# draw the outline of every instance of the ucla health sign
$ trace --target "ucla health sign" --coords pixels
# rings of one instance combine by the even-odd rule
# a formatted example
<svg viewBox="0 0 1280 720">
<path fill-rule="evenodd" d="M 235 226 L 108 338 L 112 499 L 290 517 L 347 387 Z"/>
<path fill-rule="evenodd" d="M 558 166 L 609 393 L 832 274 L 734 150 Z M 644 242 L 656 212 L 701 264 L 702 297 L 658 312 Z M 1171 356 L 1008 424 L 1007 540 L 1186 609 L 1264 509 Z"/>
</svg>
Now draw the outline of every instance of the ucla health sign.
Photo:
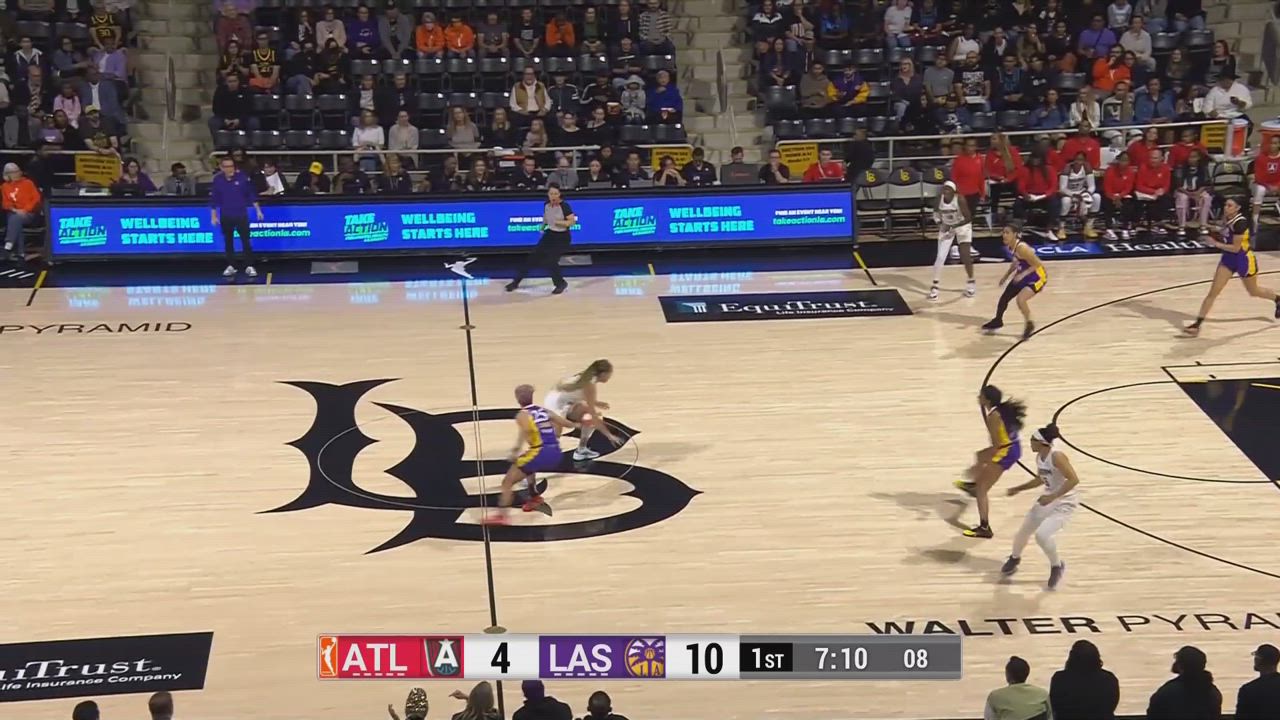
<svg viewBox="0 0 1280 720">
<path fill-rule="evenodd" d="M 531 246 L 542 233 L 542 196 L 484 195 L 473 196 L 357 197 L 305 197 L 263 201 L 264 220 L 251 223 L 255 252 L 281 254 L 356 254 L 374 252 L 498 251 Z M 618 195 L 576 194 L 567 198 L 580 220 L 574 231 L 575 246 L 592 249 L 650 246 L 707 246 L 780 242 L 849 241 L 853 233 L 852 197 L 848 188 L 770 190 L 743 188 L 730 192 L 718 188 L 711 191 L 685 191 L 675 194 L 634 192 Z M 49 209 L 50 247 L 55 258 L 213 254 L 224 252 L 220 230 L 212 224 L 208 203 L 192 199 L 149 198 L 136 200 L 108 199 L 52 199 Z"/>
</svg>

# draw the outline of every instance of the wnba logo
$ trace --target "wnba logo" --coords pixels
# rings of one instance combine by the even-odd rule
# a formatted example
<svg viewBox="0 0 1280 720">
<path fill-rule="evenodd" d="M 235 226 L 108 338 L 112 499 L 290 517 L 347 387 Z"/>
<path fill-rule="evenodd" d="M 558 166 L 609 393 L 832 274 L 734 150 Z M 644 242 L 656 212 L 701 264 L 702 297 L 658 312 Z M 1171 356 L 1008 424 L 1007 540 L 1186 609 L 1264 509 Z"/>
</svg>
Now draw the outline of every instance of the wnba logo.
<svg viewBox="0 0 1280 720">
<path fill-rule="evenodd" d="M 633 677 L 643 677 L 658 678 L 665 677 L 665 638 L 638 638 L 630 641 L 626 647 L 625 662 L 628 673 Z"/>
<path fill-rule="evenodd" d="M 338 649 L 338 641 L 336 637 L 332 636 L 319 636 L 319 676 L 322 678 L 334 678 L 338 677 L 336 661 L 336 657 Z"/>
</svg>

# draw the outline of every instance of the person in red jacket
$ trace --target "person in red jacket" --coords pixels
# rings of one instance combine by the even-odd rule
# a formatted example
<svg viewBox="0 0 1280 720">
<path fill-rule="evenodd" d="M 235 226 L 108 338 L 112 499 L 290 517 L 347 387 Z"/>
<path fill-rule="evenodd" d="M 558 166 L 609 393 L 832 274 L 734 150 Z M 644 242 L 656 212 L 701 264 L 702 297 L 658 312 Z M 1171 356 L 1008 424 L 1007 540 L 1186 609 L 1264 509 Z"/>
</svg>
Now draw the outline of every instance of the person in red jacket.
<svg viewBox="0 0 1280 720">
<path fill-rule="evenodd" d="M 1057 226 L 1060 204 L 1056 197 L 1058 190 L 1058 176 L 1048 165 L 1040 152 L 1033 152 L 1027 161 L 1021 173 L 1017 184 L 1019 196 L 1014 205 L 1014 216 L 1025 222 L 1030 212 L 1034 210 L 1045 212 L 1048 229 Z"/>
<path fill-rule="evenodd" d="M 1148 158 L 1152 150 L 1160 150 L 1159 141 L 1159 132 L 1157 128 L 1153 127 L 1148 127 L 1144 132 L 1141 138 L 1137 139 L 1128 146 L 1127 151 L 1131 158 Z M 1171 167 L 1175 166 L 1170 162 Z"/>
<path fill-rule="evenodd" d="M 1134 213 L 1134 191 L 1136 176 L 1136 169 L 1131 163 L 1127 152 L 1121 151 L 1107 169 L 1103 179 L 1103 202 L 1102 211 L 1108 225 L 1104 238 L 1114 241 L 1119 238 L 1130 239 Z"/>
<path fill-rule="evenodd" d="M 818 160 L 807 168 L 802 177 L 803 183 L 836 182 L 845 181 L 845 168 L 843 163 L 834 159 L 831 149 L 821 148 L 818 154 Z"/>
<path fill-rule="evenodd" d="M 1087 120 L 1083 120 L 1080 125 L 1077 134 L 1067 139 L 1064 143 L 1060 153 L 1063 158 L 1070 160 L 1080 153 L 1084 152 L 1089 169 L 1097 171 L 1101 166 L 1101 145 L 1098 139 L 1094 136 L 1092 127 Z"/>
<path fill-rule="evenodd" d="M 1006 197 L 1017 197 L 1017 181 L 1023 166 L 1023 162 L 1019 151 L 1009 143 L 1004 133 L 996 132 L 991 136 L 991 146 L 985 157 L 984 167 L 987 180 L 989 184 L 990 204 L 993 220 L 992 225 L 1003 220 L 999 218 L 1001 201 Z"/>
<path fill-rule="evenodd" d="M 1171 172 L 1169 167 L 1164 161 L 1162 152 L 1158 149 L 1149 151 L 1146 163 L 1140 164 L 1135 177 L 1135 199 L 1137 207 L 1137 216 L 1141 218 L 1148 230 L 1157 235 L 1167 235 L 1167 230 L 1159 224 L 1162 214 L 1168 211 L 1171 180 Z"/>
<path fill-rule="evenodd" d="M 1168 162 L 1171 167 L 1179 167 L 1183 165 L 1192 149 L 1198 151 L 1202 157 L 1209 157 L 1208 149 L 1196 139 L 1196 128 L 1184 128 L 1181 132 L 1179 141 L 1170 147 L 1168 151 Z"/>
<path fill-rule="evenodd" d="M 42 201 L 40 191 L 32 181 L 24 175 L 15 163 L 7 163 L 3 169 L 3 183 L 0 187 L 0 192 L 3 196 L 2 207 L 6 215 L 6 230 L 4 239 L 3 260 L 21 266 L 25 264 L 24 228 L 38 218 Z"/>
<path fill-rule="evenodd" d="M 951 180 L 956 186 L 957 193 L 964 197 L 967 205 L 973 215 L 977 215 L 979 206 L 986 197 L 986 178 L 984 168 L 984 160 L 977 152 L 977 142 L 975 138 L 966 138 L 960 154 L 953 159 L 951 169 Z"/>
<path fill-rule="evenodd" d="M 1254 177 L 1252 217 L 1253 225 L 1256 229 L 1263 204 L 1268 194 L 1275 194 L 1280 193 L 1280 135 L 1272 135 L 1264 154 L 1256 159 L 1254 165 Z M 1280 213 L 1280 202 L 1276 203 L 1277 212 Z"/>
</svg>

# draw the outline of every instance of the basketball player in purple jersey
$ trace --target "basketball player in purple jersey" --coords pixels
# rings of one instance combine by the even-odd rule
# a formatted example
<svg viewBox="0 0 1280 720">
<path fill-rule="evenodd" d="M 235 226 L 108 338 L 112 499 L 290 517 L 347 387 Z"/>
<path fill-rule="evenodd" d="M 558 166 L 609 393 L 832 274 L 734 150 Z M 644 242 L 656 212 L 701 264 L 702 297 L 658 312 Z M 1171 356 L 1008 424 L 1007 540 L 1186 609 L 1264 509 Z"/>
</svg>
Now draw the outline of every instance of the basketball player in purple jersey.
<svg viewBox="0 0 1280 720">
<path fill-rule="evenodd" d="M 976 453 L 976 463 L 966 472 L 971 481 L 957 480 L 955 486 L 976 498 L 979 512 L 979 524 L 962 532 L 966 537 L 993 538 L 989 520 L 989 492 L 1005 472 L 1017 464 L 1021 456 L 1019 432 L 1023 424 L 1026 408 L 1022 403 L 1005 397 L 1000 389 L 992 385 L 985 385 L 979 394 L 979 402 L 984 414 L 984 421 L 992 445 Z"/>
<path fill-rule="evenodd" d="M 509 456 L 511 464 L 502 481 L 498 512 L 484 519 L 485 524 L 508 524 L 507 509 L 511 506 L 515 485 L 522 480 L 529 480 L 531 496 L 527 507 L 535 507 L 542 502 L 542 498 L 534 493 L 534 481 L 537 472 L 552 471 L 560 465 L 562 457 L 559 441 L 559 429 L 576 429 L 581 425 L 567 420 L 555 412 L 533 404 L 534 387 L 524 383 L 515 389 L 515 397 L 521 408 L 515 418 L 518 429 L 518 437 Z"/>
<path fill-rule="evenodd" d="M 1020 225 L 1006 225 L 1002 231 L 1002 241 L 1012 262 L 1011 266 L 1001 280 L 1001 284 L 1008 283 L 998 301 L 995 317 L 982 326 L 983 332 L 992 333 L 1003 327 L 1003 316 L 1010 302 L 1015 300 L 1025 320 L 1022 340 L 1029 339 L 1035 328 L 1032 318 L 1029 303 L 1047 284 L 1046 270 L 1032 247 L 1020 238 Z"/>
<path fill-rule="evenodd" d="M 1223 254 L 1215 271 L 1209 291 L 1203 301 L 1195 320 L 1183 328 L 1183 332 L 1190 336 L 1198 335 L 1202 325 L 1216 299 L 1234 274 L 1239 276 L 1247 292 L 1252 296 L 1270 300 L 1275 304 L 1275 317 L 1280 320 L 1280 299 L 1275 291 L 1259 285 L 1257 279 L 1257 261 L 1252 248 L 1250 224 L 1238 199 L 1229 197 L 1224 204 L 1225 227 L 1221 228 L 1222 236 L 1228 242 L 1222 242 L 1210 236 L 1202 238 L 1201 242 L 1221 250 Z"/>
</svg>

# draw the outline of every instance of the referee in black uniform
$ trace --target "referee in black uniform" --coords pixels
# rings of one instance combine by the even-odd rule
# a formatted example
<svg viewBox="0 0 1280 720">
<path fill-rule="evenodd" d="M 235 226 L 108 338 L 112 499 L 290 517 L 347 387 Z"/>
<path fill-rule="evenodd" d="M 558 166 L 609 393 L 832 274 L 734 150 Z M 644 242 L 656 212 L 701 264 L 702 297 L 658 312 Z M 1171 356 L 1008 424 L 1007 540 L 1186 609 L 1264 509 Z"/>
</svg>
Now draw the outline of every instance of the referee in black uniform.
<svg viewBox="0 0 1280 720">
<path fill-rule="evenodd" d="M 552 279 L 554 284 L 553 295 L 562 293 L 568 288 L 559 266 L 559 258 L 569 249 L 571 242 L 570 228 L 577 222 L 577 217 L 573 212 L 568 203 L 562 201 L 561 192 L 558 186 L 550 185 L 547 191 L 547 201 L 544 206 L 544 230 L 540 239 L 513 280 L 504 287 L 508 293 L 517 289 L 530 270 L 539 267 L 545 269 Z"/>
</svg>

